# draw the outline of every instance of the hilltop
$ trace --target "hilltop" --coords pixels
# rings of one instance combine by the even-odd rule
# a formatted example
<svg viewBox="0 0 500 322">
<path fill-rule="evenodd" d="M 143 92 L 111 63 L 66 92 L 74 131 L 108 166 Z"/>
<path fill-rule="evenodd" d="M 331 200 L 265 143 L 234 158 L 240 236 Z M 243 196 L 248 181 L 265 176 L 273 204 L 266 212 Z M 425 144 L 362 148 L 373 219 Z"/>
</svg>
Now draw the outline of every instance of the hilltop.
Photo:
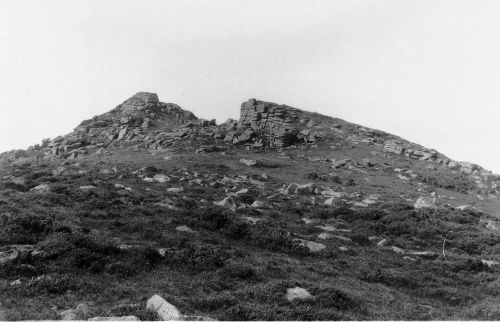
<svg viewBox="0 0 500 322">
<path fill-rule="evenodd" d="M 0 319 L 86 319 L 98 316 L 132 316 L 148 320 L 166 316 L 145 308 L 148 301 L 156 293 L 175 306 L 176 319 L 264 320 L 499 319 L 500 313 L 497 308 L 500 229 L 497 213 L 500 177 L 474 163 L 452 160 L 441 153 L 388 133 L 285 105 L 251 99 L 241 104 L 239 119 L 222 122 L 200 119 L 174 103 L 162 103 L 156 94 L 139 92 L 108 112 L 80 123 L 72 132 L 23 150 L 10 151 L 0 154 Z"/>
</svg>

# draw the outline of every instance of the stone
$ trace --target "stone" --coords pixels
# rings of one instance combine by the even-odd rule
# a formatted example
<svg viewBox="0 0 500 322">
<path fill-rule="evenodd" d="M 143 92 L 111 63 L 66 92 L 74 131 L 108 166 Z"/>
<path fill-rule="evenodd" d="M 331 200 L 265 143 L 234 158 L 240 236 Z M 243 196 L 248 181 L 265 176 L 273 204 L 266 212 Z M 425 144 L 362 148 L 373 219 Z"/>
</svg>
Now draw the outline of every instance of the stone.
<svg viewBox="0 0 500 322">
<path fill-rule="evenodd" d="M 426 197 L 419 197 L 416 201 L 414 205 L 415 210 L 416 209 L 433 208 L 437 208 L 436 203 L 436 198 Z"/>
<path fill-rule="evenodd" d="M 218 202 L 214 202 L 214 205 L 216 205 L 234 210 L 237 208 L 236 202 L 234 200 L 232 196 L 229 196 Z"/>
<path fill-rule="evenodd" d="M 159 183 L 161 183 L 170 182 L 171 180 L 169 176 L 162 174 L 156 174 L 153 178 L 153 180 Z"/>
<path fill-rule="evenodd" d="M 393 246 L 389 248 L 391 250 L 396 253 L 401 254 L 405 254 L 405 251 L 402 249 L 396 246 Z"/>
<path fill-rule="evenodd" d="M 177 226 L 175 229 L 178 231 L 190 233 L 195 233 L 195 231 L 187 226 L 183 225 L 184 226 Z"/>
<path fill-rule="evenodd" d="M 344 160 L 335 161 L 337 160 L 332 160 L 332 167 L 337 169 L 343 167 L 347 166 L 351 161 L 351 159 L 342 159 Z"/>
<path fill-rule="evenodd" d="M 300 243 L 301 246 L 304 246 L 308 248 L 310 252 L 318 252 L 326 248 L 326 247 L 324 244 L 318 243 L 311 241 L 301 239 L 297 239 Z"/>
<path fill-rule="evenodd" d="M 319 187 L 315 186 L 317 185 L 313 183 L 307 183 L 309 184 L 299 185 L 296 188 L 296 189 L 295 193 L 304 195 L 313 194 L 319 194 Z"/>
<path fill-rule="evenodd" d="M 303 220 L 305 224 L 311 224 L 315 222 L 315 220 L 307 218 L 302 218 L 302 220 Z"/>
<path fill-rule="evenodd" d="M 151 310 L 157 313 L 160 319 L 164 321 L 177 320 L 182 320 L 183 315 L 175 306 L 169 303 L 159 295 L 153 295 L 147 302 L 146 309 Z"/>
<path fill-rule="evenodd" d="M 454 208 L 461 211 L 471 210 L 474 210 L 474 207 L 471 205 L 464 205 L 460 206 Z"/>
<path fill-rule="evenodd" d="M 486 266 L 491 268 L 492 267 L 500 264 L 500 262 L 491 260 L 481 260 L 482 263 Z"/>
<path fill-rule="evenodd" d="M 18 286 L 22 284 L 20 279 L 18 279 L 10 283 L 11 286 Z"/>
<path fill-rule="evenodd" d="M 384 146 L 383 151 L 400 155 L 401 154 L 405 151 L 405 146 L 400 141 L 394 140 L 387 140 L 384 144 Z"/>
<path fill-rule="evenodd" d="M 75 308 L 76 309 L 71 309 L 60 312 L 61 320 L 83 320 L 87 319 L 91 312 L 89 308 L 86 304 L 82 303 Z"/>
<path fill-rule="evenodd" d="M 171 187 L 173 188 L 168 188 L 167 191 L 167 193 L 179 193 L 184 191 L 183 187 Z"/>
<path fill-rule="evenodd" d="M 493 230 L 499 230 L 498 226 L 493 223 L 494 222 L 488 221 L 486 225 L 486 228 Z"/>
<path fill-rule="evenodd" d="M 88 185 L 86 186 L 81 186 L 80 185 L 79 190 L 88 191 L 95 189 L 96 189 L 96 187 L 92 185 Z"/>
<path fill-rule="evenodd" d="M 240 159 L 240 163 L 242 163 L 248 166 L 253 166 L 257 165 L 257 161 L 255 160 L 244 159 Z"/>
<path fill-rule="evenodd" d="M 120 316 L 102 317 L 96 317 L 88 319 L 88 321 L 140 321 L 140 319 L 135 316 L 131 315 L 132 316 Z"/>
<path fill-rule="evenodd" d="M 50 186 L 47 184 L 41 184 L 31 189 L 30 190 L 30 191 L 39 192 L 49 192 L 50 190 Z"/>
<path fill-rule="evenodd" d="M 263 208 L 265 206 L 264 202 L 256 200 L 250 205 L 250 206 L 254 208 Z"/>
<path fill-rule="evenodd" d="M 411 179 L 403 175 L 399 174 L 398 173 L 398 178 L 402 180 L 408 181 Z"/>
<path fill-rule="evenodd" d="M 295 300 L 305 300 L 313 298 L 313 297 L 308 291 L 303 288 L 299 287 L 294 287 L 296 288 L 289 288 L 287 289 L 286 298 L 289 302 L 291 302 Z"/>
<path fill-rule="evenodd" d="M 388 242 L 387 239 L 383 239 L 381 240 L 377 243 L 377 247 L 384 247 L 387 243 Z"/>
<path fill-rule="evenodd" d="M 333 232 L 337 230 L 334 226 L 328 225 L 324 225 L 320 226 L 315 226 L 317 227 L 323 230 L 323 231 L 332 232 Z"/>
</svg>

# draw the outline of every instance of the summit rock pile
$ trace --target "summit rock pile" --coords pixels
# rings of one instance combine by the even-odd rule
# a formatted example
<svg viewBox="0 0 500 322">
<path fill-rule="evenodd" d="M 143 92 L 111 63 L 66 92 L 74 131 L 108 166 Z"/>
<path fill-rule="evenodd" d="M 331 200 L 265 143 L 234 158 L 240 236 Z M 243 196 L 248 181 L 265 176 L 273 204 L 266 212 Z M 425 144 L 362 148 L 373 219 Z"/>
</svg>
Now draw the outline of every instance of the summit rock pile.
<svg viewBox="0 0 500 322">
<path fill-rule="evenodd" d="M 362 146 L 371 147 L 374 154 L 383 153 L 391 159 L 395 155 L 431 163 L 435 166 L 462 172 L 481 189 L 496 189 L 499 185 L 500 177 L 470 162 L 460 162 L 452 160 L 434 150 L 409 142 L 390 134 L 349 123 L 345 121 L 283 105 L 251 99 L 241 104 L 239 120 L 230 119 L 219 125 L 213 120 L 198 119 L 194 114 L 173 103 L 162 103 L 156 94 L 140 91 L 108 112 L 81 122 L 72 133 L 52 139 L 43 140 L 41 145 L 37 145 L 26 150 L 18 150 L 5 153 L 0 156 L 18 162 L 35 158 L 36 160 L 53 159 L 75 159 L 95 154 L 102 155 L 112 153 L 110 148 L 161 150 L 167 148 L 197 146 L 196 153 L 212 153 L 240 147 L 251 149 L 279 149 L 317 144 L 321 142 L 329 144 L 331 149 Z"/>
</svg>

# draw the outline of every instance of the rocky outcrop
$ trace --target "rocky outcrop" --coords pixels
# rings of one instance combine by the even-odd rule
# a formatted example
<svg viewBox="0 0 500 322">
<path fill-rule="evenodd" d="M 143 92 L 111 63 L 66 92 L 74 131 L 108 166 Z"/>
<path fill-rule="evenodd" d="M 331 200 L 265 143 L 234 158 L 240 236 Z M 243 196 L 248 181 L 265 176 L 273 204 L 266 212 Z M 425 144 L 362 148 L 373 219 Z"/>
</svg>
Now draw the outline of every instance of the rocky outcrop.
<svg viewBox="0 0 500 322">
<path fill-rule="evenodd" d="M 32 149 L 39 151 L 43 157 L 76 158 L 97 152 L 111 144 L 116 144 L 124 146 L 132 146 L 147 142 L 158 141 L 160 134 L 173 131 L 174 129 L 197 120 L 196 116 L 192 113 L 184 110 L 176 104 L 160 102 L 156 93 L 139 92 L 112 110 L 106 113 L 81 122 L 72 133 L 52 139 L 43 140 L 41 146 L 36 146 Z"/>
<path fill-rule="evenodd" d="M 312 128 L 315 122 L 308 118 L 304 111 L 284 105 L 283 105 L 251 99 L 241 104 L 240 118 L 237 122 L 233 120 L 229 120 L 224 124 L 227 131 L 224 141 L 236 144 L 244 144 L 251 143 L 256 146 L 284 147 L 299 142 L 314 142 L 324 136 L 322 132 Z"/>
<path fill-rule="evenodd" d="M 437 151 L 430 149 L 426 149 L 419 146 L 408 143 L 403 142 L 395 139 L 392 139 L 385 141 L 383 151 L 385 152 L 392 153 L 405 156 L 413 159 L 426 160 L 438 160 L 438 155 Z"/>
</svg>

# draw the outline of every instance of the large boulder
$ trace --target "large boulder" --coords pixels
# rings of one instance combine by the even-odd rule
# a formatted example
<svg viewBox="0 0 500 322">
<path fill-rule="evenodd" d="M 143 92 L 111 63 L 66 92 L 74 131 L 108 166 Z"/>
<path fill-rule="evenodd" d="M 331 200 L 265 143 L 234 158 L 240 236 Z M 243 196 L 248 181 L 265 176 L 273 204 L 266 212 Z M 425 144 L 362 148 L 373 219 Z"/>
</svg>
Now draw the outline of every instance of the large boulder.
<svg viewBox="0 0 500 322">
<path fill-rule="evenodd" d="M 157 313 L 159 318 L 163 321 L 177 320 L 181 320 L 183 318 L 183 314 L 173 305 L 168 302 L 159 295 L 153 295 L 147 302 L 146 308 L 153 311 Z"/>
</svg>

